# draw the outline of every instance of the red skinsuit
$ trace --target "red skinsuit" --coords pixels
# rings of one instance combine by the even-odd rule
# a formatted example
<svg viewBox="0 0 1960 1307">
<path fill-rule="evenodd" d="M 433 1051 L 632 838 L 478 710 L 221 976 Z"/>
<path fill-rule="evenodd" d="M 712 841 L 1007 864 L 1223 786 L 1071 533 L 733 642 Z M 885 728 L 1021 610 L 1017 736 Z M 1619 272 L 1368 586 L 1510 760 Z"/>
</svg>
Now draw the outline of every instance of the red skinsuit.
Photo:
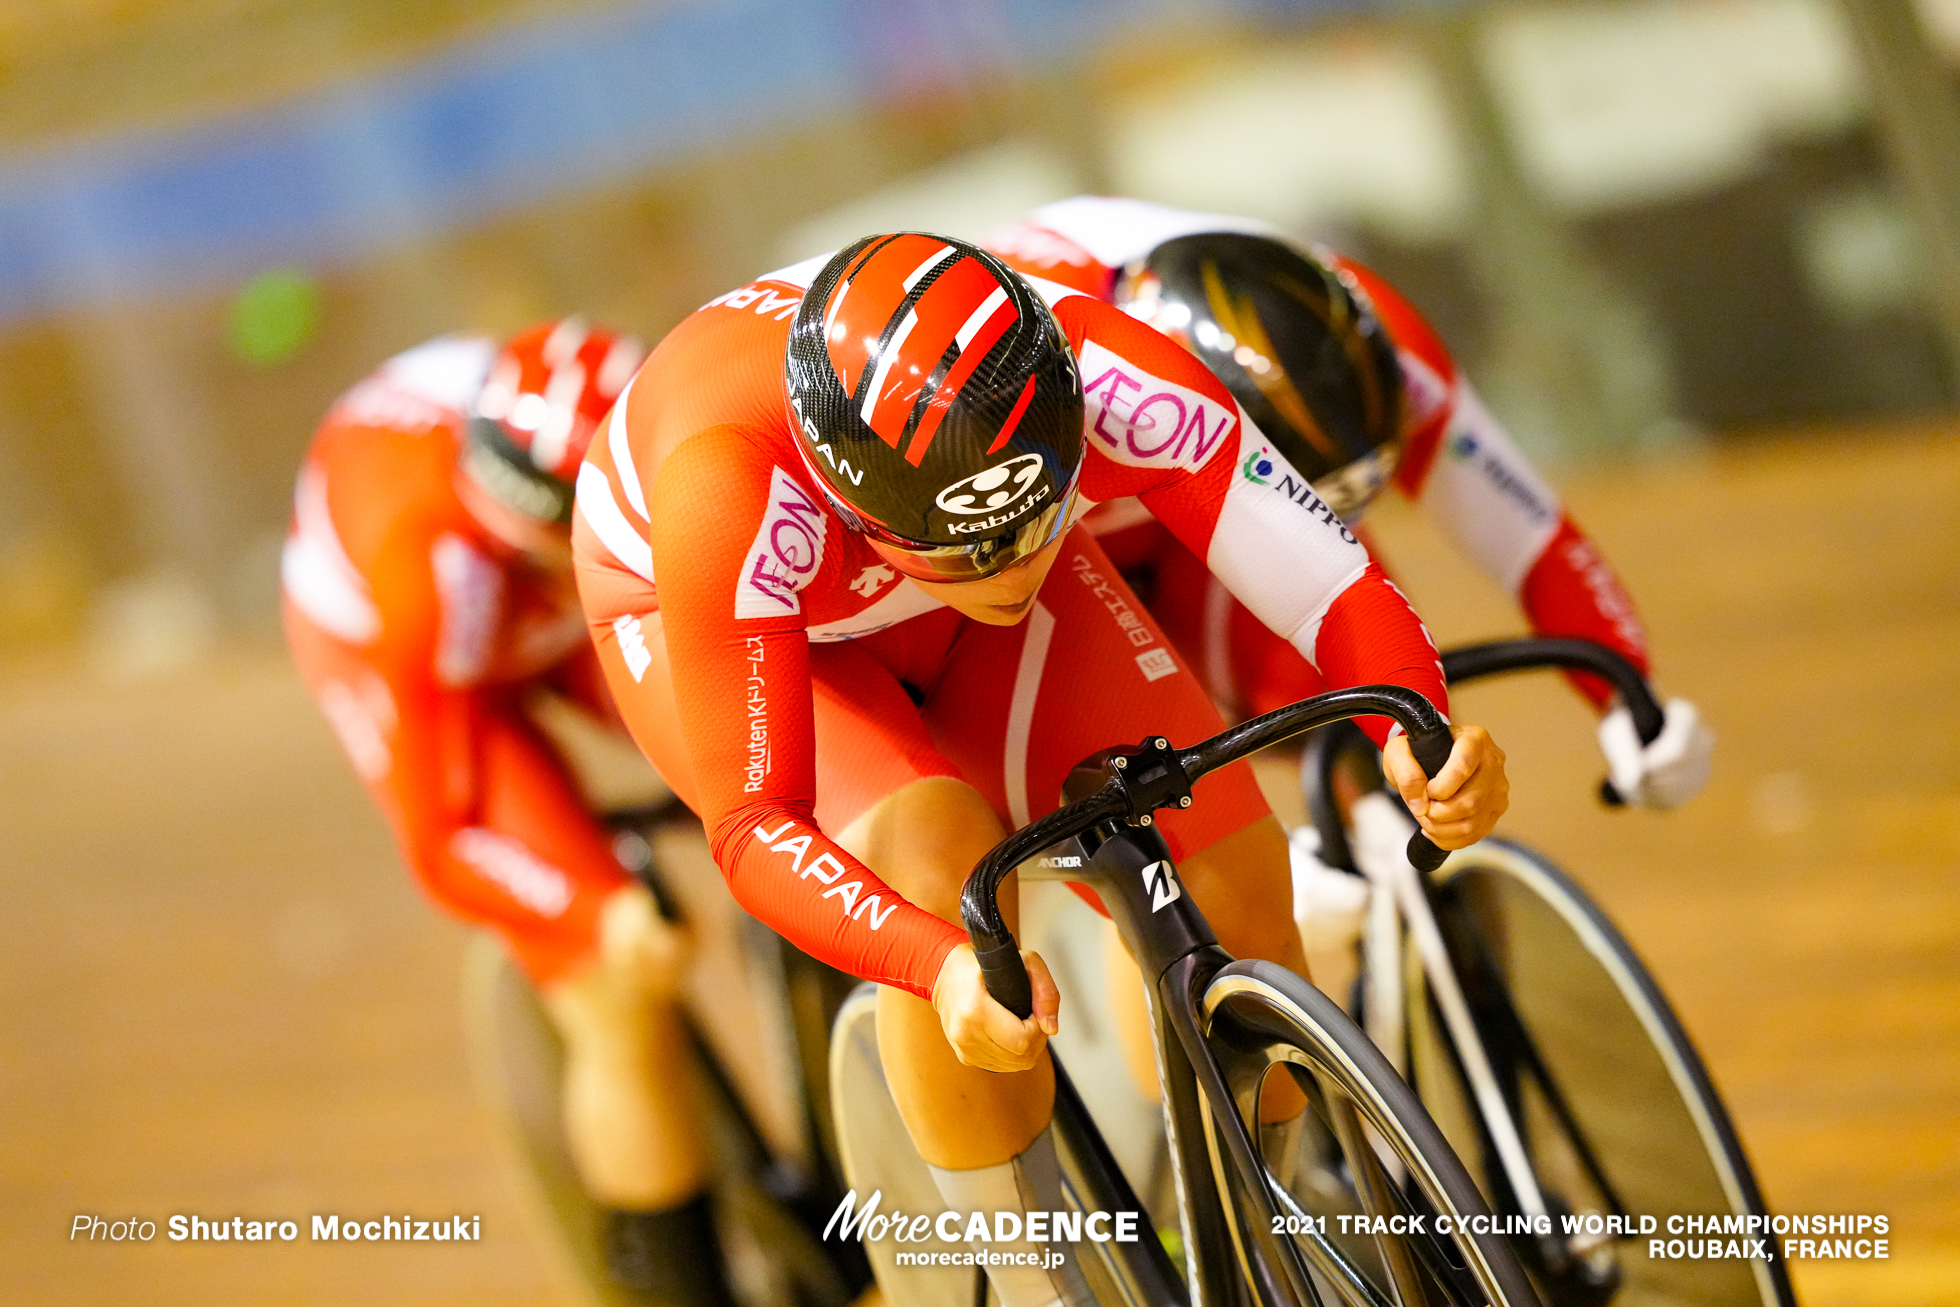
<svg viewBox="0 0 1960 1307">
<path fill-rule="evenodd" d="M 429 895 L 452 914 L 498 931 L 529 975 L 542 984 L 561 977 L 593 953 L 599 903 L 627 881 L 558 757 L 520 710 L 526 695 L 547 686 L 614 720 L 569 579 L 536 572 L 489 536 L 458 500 L 452 483 L 464 412 L 495 355 L 491 341 L 445 337 L 394 358 L 339 400 L 322 425 L 300 474 L 293 524 L 281 558 L 287 638 L 304 679 L 395 831 L 406 860 Z"/>
<path fill-rule="evenodd" d="M 1405 379 L 1407 422 L 1396 486 L 1429 513 L 1477 568 L 1518 599 L 1534 633 L 1600 641 L 1647 669 L 1646 638 L 1631 601 L 1605 557 L 1562 508 L 1558 498 L 1482 405 L 1428 322 L 1386 282 L 1353 260 L 1320 251 L 1373 306 L 1394 341 Z M 1125 572 L 1147 591 L 1151 611 L 1227 710 L 1253 716 L 1327 688 L 1315 669 L 1221 588 L 1206 567 L 1134 502 L 1105 506 L 1086 523 Z M 1182 211 L 1128 199 L 1080 197 L 1049 205 L 983 243 L 1019 270 L 1110 301 L 1120 268 L 1173 237 L 1212 231 L 1273 232 L 1248 219 Z M 1612 691 L 1599 679 L 1581 674 L 1570 678 L 1596 706 L 1604 707 Z"/>
<path fill-rule="evenodd" d="M 580 477 L 574 529 L 581 594 L 614 696 L 641 747 L 708 824 L 715 856 L 739 902 L 801 948 L 847 971 L 927 996 L 959 929 L 902 900 L 831 839 L 880 798 L 923 776 L 964 778 L 1013 826 L 1054 809 L 1066 770 L 1090 752 L 1160 731 L 1186 741 L 1219 729 L 1215 711 L 1085 530 L 1071 531 L 1029 617 L 1013 628 L 972 623 L 904 581 L 828 509 L 797 449 L 784 391 L 784 346 L 796 308 L 822 258 L 770 275 L 708 303 L 662 341 L 595 438 Z M 1445 702 L 1434 651 L 1420 623 L 1349 532 L 1312 495 L 1298 502 L 1238 475 L 1241 463 L 1264 443 L 1214 377 L 1176 344 L 1095 299 L 1044 286 L 1083 367 L 1088 451 L 1080 488 L 1089 502 L 1139 497 L 1172 533 L 1336 685 L 1393 681 Z M 1174 852 L 1190 854 L 1266 813 L 1246 767 L 1204 781 L 1196 806 L 1163 822 Z M 923 263 L 945 247 L 920 237 Z"/>
</svg>

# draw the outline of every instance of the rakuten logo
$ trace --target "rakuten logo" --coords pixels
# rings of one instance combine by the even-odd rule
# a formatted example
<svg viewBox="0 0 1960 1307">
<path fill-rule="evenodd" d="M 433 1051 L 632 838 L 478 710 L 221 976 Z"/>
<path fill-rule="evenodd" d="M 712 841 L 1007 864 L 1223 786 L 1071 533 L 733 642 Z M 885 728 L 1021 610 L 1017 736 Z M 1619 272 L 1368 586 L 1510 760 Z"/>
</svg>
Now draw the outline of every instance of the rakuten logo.
<svg viewBox="0 0 1960 1307">
<path fill-rule="evenodd" d="M 1224 406 L 1198 392 L 1154 376 L 1092 341 L 1086 342 L 1078 353 L 1083 376 L 1094 378 L 1085 383 L 1085 413 L 1093 443 L 1115 461 L 1132 466 L 1201 469 L 1224 443 L 1236 424 L 1236 407 L 1228 401 Z"/>
<path fill-rule="evenodd" d="M 815 500 L 780 468 L 773 468 L 767 509 L 744 563 L 733 607 L 736 619 L 770 617 L 801 612 L 798 592 L 813 579 L 821 565 L 828 519 Z"/>
</svg>

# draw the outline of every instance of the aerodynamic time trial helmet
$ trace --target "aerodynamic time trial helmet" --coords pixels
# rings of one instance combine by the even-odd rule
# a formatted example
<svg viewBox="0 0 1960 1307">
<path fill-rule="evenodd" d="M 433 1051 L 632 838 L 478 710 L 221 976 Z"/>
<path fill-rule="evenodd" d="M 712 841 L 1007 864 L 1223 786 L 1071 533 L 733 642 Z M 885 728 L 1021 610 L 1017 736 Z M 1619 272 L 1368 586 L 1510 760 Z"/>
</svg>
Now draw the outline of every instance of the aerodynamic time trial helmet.
<svg viewBox="0 0 1960 1307">
<path fill-rule="evenodd" d="M 1335 270 L 1280 239 L 1233 232 L 1211 232 L 1168 239 L 1118 275 L 1116 305 L 1183 343 L 1225 384 L 1277 451 L 1309 480 L 1320 497 L 1343 518 L 1357 514 L 1392 476 L 1401 452 L 1404 388 L 1393 345 L 1367 301 Z"/>
<path fill-rule="evenodd" d="M 645 349 L 636 338 L 589 325 L 582 317 L 572 316 L 538 324 L 511 338 L 498 353 L 469 412 L 461 468 L 481 489 L 509 508 L 536 519 L 564 524 L 571 520 L 575 478 L 595 430 L 644 357 Z"/>
<path fill-rule="evenodd" d="M 818 273 L 795 315 L 786 350 L 786 388 L 802 456 L 834 509 L 898 571 L 925 581 L 979 580 L 1037 552 L 1065 530 L 1084 454 L 1083 397 L 1077 362 L 1055 317 L 1029 284 L 992 254 L 954 238 L 908 232 L 865 237 L 833 256 Z"/>
</svg>

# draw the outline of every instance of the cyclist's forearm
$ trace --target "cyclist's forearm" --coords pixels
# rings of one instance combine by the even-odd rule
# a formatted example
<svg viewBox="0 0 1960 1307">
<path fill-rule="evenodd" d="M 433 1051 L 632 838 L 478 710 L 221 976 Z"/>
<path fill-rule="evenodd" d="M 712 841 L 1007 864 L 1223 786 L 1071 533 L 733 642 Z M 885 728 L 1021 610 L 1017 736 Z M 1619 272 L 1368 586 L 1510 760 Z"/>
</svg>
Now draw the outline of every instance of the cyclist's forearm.
<svg viewBox="0 0 1960 1307">
<path fill-rule="evenodd" d="M 397 765 L 382 786 L 408 865 L 433 899 L 463 918 L 488 923 L 568 922 L 593 917 L 602 901 L 628 882 L 611 853 L 610 841 L 584 804 L 554 753 L 528 726 L 486 706 L 459 703 L 437 723 L 412 718 L 401 725 Z"/>
<path fill-rule="evenodd" d="M 907 901 L 820 830 L 806 813 L 784 805 L 748 804 L 712 822 L 711 847 L 735 898 L 746 910 L 811 956 L 856 976 L 904 989 L 928 1001 L 945 956 L 966 938 L 961 930 Z"/>
<path fill-rule="evenodd" d="M 1366 574 L 1336 600 L 1320 624 L 1312 649 L 1301 649 L 1320 670 L 1330 689 L 1365 684 L 1400 684 L 1421 694 L 1446 716 L 1449 710 L 1448 695 L 1435 648 L 1424 626 L 1399 591 L 1383 578 L 1377 566 L 1371 564 Z M 1357 722 L 1379 745 L 1387 740 L 1392 724 L 1384 717 L 1359 718 Z"/>
<path fill-rule="evenodd" d="M 1517 589 L 1518 599 L 1536 635 L 1584 639 L 1610 647 L 1634 663 L 1644 674 L 1649 668 L 1646 635 L 1632 602 L 1610 564 L 1567 514 Z M 1600 678 L 1581 672 L 1566 672 L 1568 679 L 1595 707 L 1603 709 L 1614 696 L 1611 687 Z"/>
</svg>

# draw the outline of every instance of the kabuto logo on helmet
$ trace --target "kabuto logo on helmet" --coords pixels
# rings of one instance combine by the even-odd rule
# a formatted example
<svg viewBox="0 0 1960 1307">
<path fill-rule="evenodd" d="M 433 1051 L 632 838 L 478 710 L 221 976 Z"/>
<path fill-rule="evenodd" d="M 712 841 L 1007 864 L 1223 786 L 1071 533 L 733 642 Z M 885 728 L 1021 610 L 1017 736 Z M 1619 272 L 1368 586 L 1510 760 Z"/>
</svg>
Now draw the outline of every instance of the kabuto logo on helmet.
<svg viewBox="0 0 1960 1307">
<path fill-rule="evenodd" d="M 939 507 L 949 512 L 962 515 L 997 514 L 1013 506 L 1015 511 L 1039 502 L 1046 497 L 1047 485 L 1037 485 L 1044 464 L 1040 455 L 1031 452 L 958 481 L 939 492 L 935 501 Z M 1018 502 L 1028 495 L 1035 496 L 1026 506 Z"/>
<path fill-rule="evenodd" d="M 941 509 L 967 519 L 984 512 L 987 516 L 974 520 L 957 520 L 947 523 L 946 530 L 962 537 L 1002 527 L 1028 515 L 1049 499 L 1053 486 L 1043 477 L 1044 461 L 1039 453 L 1029 453 L 966 478 L 941 491 L 934 501 Z"/>
</svg>

